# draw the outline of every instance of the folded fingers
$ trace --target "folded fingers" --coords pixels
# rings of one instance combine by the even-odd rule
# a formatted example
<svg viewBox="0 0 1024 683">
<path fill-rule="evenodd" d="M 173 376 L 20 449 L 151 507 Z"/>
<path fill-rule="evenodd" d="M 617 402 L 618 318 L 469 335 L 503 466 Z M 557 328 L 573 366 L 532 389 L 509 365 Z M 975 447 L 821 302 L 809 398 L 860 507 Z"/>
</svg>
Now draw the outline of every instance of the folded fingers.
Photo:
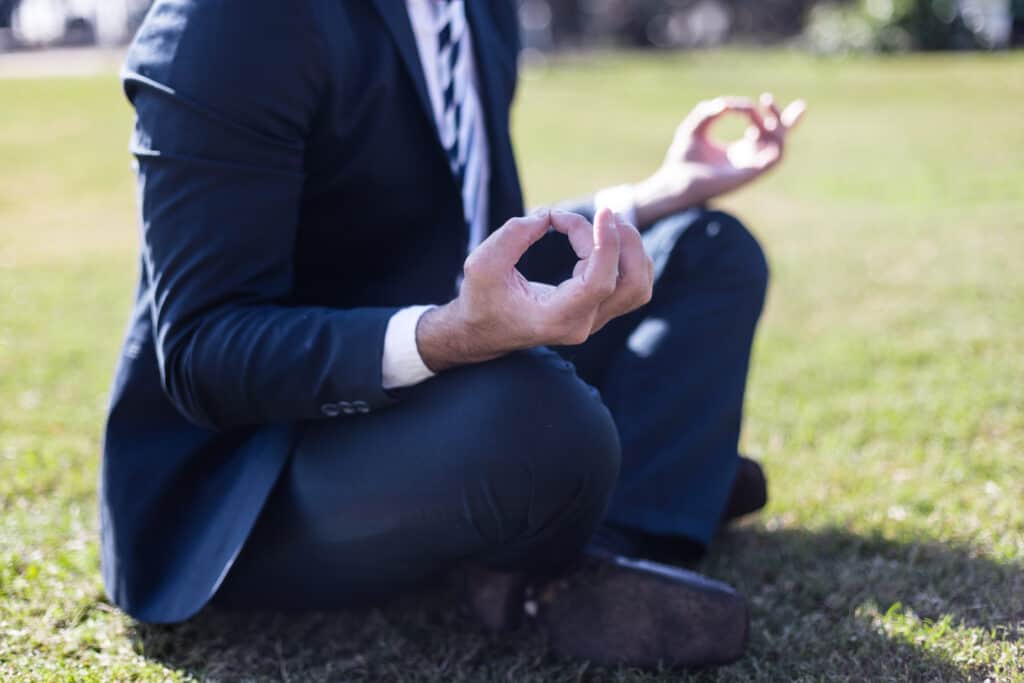
<svg viewBox="0 0 1024 683">
<path fill-rule="evenodd" d="M 583 216 L 575 213 L 554 209 L 551 213 L 551 225 L 555 231 L 567 236 L 574 251 L 579 259 L 587 259 L 591 254 L 594 247 L 594 226 Z"/>
<path fill-rule="evenodd" d="M 595 323 L 594 332 L 613 319 L 633 311 L 649 302 L 653 293 L 654 272 L 653 263 L 644 248 L 641 236 L 635 227 L 622 219 L 616 219 L 620 238 L 619 277 L 615 293 L 602 303 Z"/>
<path fill-rule="evenodd" d="M 549 221 L 549 211 L 539 210 L 529 216 L 513 218 L 493 233 L 470 254 L 464 266 L 467 276 L 477 273 L 498 275 L 512 269 L 529 248 L 545 234 Z"/>
<path fill-rule="evenodd" d="M 735 96 L 724 96 L 700 102 L 684 121 L 682 127 L 685 133 L 691 135 L 706 136 L 712 124 L 727 114 L 736 113 L 747 116 L 756 128 L 764 131 L 765 123 L 755 103 L 750 98 Z"/>
</svg>

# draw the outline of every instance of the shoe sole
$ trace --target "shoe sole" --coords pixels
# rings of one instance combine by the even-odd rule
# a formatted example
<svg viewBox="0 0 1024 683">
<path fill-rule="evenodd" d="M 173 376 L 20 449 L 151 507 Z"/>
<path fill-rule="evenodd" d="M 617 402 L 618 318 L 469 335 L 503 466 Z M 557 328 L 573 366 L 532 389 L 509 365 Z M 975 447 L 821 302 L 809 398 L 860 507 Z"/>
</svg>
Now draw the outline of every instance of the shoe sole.
<svg viewBox="0 0 1024 683">
<path fill-rule="evenodd" d="M 731 663 L 742 657 L 749 635 L 750 609 L 744 597 L 728 585 L 676 567 L 619 557 L 605 559 L 597 569 L 583 572 L 544 598 L 539 618 L 547 632 L 552 650 L 558 654 L 608 665 L 623 664 L 644 667 L 666 666 L 684 668 L 697 668 Z"/>
</svg>

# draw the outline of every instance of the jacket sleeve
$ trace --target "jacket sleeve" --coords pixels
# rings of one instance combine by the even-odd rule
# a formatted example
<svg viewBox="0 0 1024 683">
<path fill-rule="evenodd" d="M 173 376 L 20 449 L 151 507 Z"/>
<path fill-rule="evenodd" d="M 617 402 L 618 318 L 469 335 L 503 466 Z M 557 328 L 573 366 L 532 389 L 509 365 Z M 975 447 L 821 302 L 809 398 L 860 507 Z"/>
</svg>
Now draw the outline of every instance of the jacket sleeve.
<svg viewBox="0 0 1024 683">
<path fill-rule="evenodd" d="M 305 144 L 324 86 L 323 42 L 301 2 L 250 2 L 246 0 L 157 0 L 130 50 L 124 72 L 125 90 L 137 113 L 131 148 L 137 164 L 144 276 L 148 283 L 159 370 L 164 389 L 178 410 L 195 423 L 218 430 L 244 424 L 284 422 L 372 410 L 394 401 L 382 388 L 382 350 L 387 323 L 396 308 L 335 309 L 294 305 L 289 299 L 293 283 L 293 254 L 303 189 Z"/>
<path fill-rule="evenodd" d="M 566 211 L 579 214 L 583 216 L 589 221 L 593 221 L 598 209 L 596 207 L 594 194 L 583 197 L 561 201 L 556 204 L 556 208 Z"/>
<path fill-rule="evenodd" d="M 639 226 L 637 221 L 634 191 L 630 185 L 619 185 L 601 190 L 593 195 L 559 203 L 558 208 L 583 215 L 588 221 L 593 221 L 597 212 L 602 208 L 608 208 L 619 214 L 642 230 L 649 226 Z"/>
</svg>

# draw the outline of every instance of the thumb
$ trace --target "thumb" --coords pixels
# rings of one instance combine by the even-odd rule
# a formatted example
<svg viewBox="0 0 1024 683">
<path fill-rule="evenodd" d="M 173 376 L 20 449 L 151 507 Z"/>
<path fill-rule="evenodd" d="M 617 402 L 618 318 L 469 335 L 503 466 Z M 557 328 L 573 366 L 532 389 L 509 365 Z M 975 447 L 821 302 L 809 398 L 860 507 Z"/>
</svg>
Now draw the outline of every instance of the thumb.
<svg viewBox="0 0 1024 683">
<path fill-rule="evenodd" d="M 606 208 L 596 214 L 593 229 L 593 236 L 594 248 L 588 260 L 587 267 L 584 273 L 585 280 L 600 287 L 610 286 L 613 290 L 618 277 L 618 268 L 620 244 L 616 218 L 613 212 Z"/>
</svg>

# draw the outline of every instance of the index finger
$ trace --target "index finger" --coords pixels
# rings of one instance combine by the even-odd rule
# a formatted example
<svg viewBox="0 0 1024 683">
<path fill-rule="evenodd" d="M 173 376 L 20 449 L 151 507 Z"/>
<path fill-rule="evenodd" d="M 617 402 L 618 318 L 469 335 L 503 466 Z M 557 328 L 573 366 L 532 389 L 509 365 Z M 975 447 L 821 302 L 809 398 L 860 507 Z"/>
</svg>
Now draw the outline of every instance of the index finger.
<svg viewBox="0 0 1024 683">
<path fill-rule="evenodd" d="M 608 209 L 602 209 L 596 216 L 593 226 L 593 248 L 582 272 L 559 285 L 556 289 L 554 299 L 559 306 L 566 306 L 569 310 L 578 311 L 584 308 L 594 308 L 614 293 L 618 279 L 618 272 L 620 245 L 616 219 L 613 212 Z"/>
<path fill-rule="evenodd" d="M 720 97 L 698 105 L 684 123 L 691 133 L 697 135 L 705 136 L 712 123 L 729 113 L 739 113 L 747 116 L 758 129 L 765 131 L 765 124 L 759 110 L 751 99 L 744 97 Z"/>
<path fill-rule="evenodd" d="M 590 256 L 594 247 L 594 237 L 592 225 L 586 218 L 579 214 L 553 209 L 550 218 L 550 223 L 554 230 L 567 236 L 577 256 L 582 259 Z"/>
<path fill-rule="evenodd" d="M 550 221 L 550 213 L 546 208 L 524 217 L 519 217 L 509 220 L 474 249 L 470 257 L 487 264 L 489 269 L 508 270 L 514 267 L 529 248 L 546 234 Z"/>
</svg>

